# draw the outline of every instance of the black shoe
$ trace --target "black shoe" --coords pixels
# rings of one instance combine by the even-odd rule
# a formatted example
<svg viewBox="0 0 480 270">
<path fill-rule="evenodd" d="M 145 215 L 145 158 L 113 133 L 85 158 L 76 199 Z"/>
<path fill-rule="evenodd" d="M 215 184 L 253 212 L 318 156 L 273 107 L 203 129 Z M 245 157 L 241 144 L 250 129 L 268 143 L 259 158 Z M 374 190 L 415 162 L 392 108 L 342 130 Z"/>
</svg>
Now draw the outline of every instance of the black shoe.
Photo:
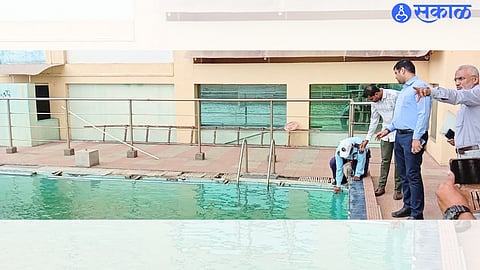
<svg viewBox="0 0 480 270">
<path fill-rule="evenodd" d="M 424 219 L 423 215 L 422 215 L 415 217 L 411 216 L 406 219 L 408 220 L 424 220 Z"/>
<path fill-rule="evenodd" d="M 402 208 L 399 210 L 391 213 L 392 217 L 397 217 L 395 218 L 402 217 L 409 217 L 411 213 L 411 209 L 407 208 Z"/>
</svg>

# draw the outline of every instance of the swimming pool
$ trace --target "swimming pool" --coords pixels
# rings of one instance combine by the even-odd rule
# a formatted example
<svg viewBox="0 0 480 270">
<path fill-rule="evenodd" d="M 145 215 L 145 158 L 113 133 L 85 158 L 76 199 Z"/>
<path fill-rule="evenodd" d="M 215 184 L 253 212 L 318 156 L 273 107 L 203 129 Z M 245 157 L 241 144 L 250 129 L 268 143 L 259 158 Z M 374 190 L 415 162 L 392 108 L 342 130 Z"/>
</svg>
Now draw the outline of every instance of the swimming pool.
<svg viewBox="0 0 480 270">
<path fill-rule="evenodd" d="M 234 219 L 238 220 L 261 219 L 269 220 L 282 219 L 348 219 L 348 210 L 349 198 L 347 190 L 339 194 L 333 194 L 330 187 L 319 185 L 310 185 L 294 184 L 283 187 L 272 183 L 268 191 L 265 183 L 251 182 L 241 182 L 239 186 L 235 183 L 224 184 L 223 181 L 201 180 L 172 180 L 149 178 L 138 180 L 129 180 L 124 177 L 109 177 L 86 175 L 69 175 L 58 177 L 47 175 L 24 176 L 20 175 L 0 175 L 0 219 L 38 219 L 42 220 L 57 219 L 165 219 L 220 220 Z"/>
<path fill-rule="evenodd" d="M 1 249 L 7 251 L 2 253 L 2 269 L 38 269 L 39 265 L 49 269 L 246 269 L 274 269 L 278 270 L 301 269 L 388 269 L 402 270 L 423 269 L 439 270 L 444 269 L 467 269 L 459 266 L 462 261 L 462 257 L 451 257 L 461 252 L 461 247 L 453 245 L 454 229 L 442 230 L 442 225 L 453 224 L 429 220 L 418 222 L 404 221 L 286 220 L 138 220 L 59 220 L 55 221 L 35 220 L 1 220 L 0 225 L 2 232 Z M 442 267 L 443 258 L 453 266 L 449 268 Z"/>
</svg>

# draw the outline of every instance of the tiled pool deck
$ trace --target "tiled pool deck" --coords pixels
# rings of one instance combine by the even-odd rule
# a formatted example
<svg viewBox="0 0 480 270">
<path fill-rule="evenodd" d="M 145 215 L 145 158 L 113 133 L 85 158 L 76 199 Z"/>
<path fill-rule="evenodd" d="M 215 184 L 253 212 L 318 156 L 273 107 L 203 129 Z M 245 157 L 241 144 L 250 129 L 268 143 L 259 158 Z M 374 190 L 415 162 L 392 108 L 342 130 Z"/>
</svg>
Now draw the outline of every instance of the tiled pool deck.
<svg viewBox="0 0 480 270">
<path fill-rule="evenodd" d="M 100 164 L 89 169 L 94 171 L 99 170 L 105 175 L 105 170 L 117 173 L 128 174 L 156 175 L 166 177 L 186 176 L 195 177 L 213 177 L 219 174 L 224 174 L 234 179 L 237 173 L 240 147 L 230 146 L 202 146 L 201 150 L 205 155 L 205 160 L 195 160 L 195 154 L 199 152 L 198 146 L 184 145 L 136 145 L 141 149 L 158 157 L 158 160 L 140 152 L 136 158 L 127 158 L 127 152 L 130 148 L 121 144 L 82 142 L 74 142 L 71 146 L 78 151 L 82 149 L 99 149 Z M 334 152 L 334 148 L 291 148 L 277 147 L 276 152 L 277 156 L 276 173 L 281 176 L 295 178 L 303 177 L 312 178 L 331 177 L 331 172 L 328 163 Z M 18 147 L 18 152 L 13 154 L 6 154 L 6 147 L 0 147 L 0 165 L 40 166 L 45 167 L 53 171 L 66 167 L 74 171 L 83 169 L 76 166 L 75 156 L 63 156 L 66 143 L 51 143 L 34 147 Z M 389 179 L 385 195 L 375 198 L 374 189 L 379 172 L 380 162 L 380 152 L 379 148 L 373 148 L 370 171 L 372 176 L 364 179 L 363 186 L 365 193 L 365 203 L 368 219 L 393 219 L 389 213 L 402 207 L 402 201 L 393 201 L 393 179 Z M 441 219 L 441 214 L 437 206 L 435 191 L 439 183 L 446 178 L 447 166 L 440 166 L 426 152 L 422 168 L 425 190 L 425 208 L 424 215 L 426 219 Z M 268 164 L 267 159 L 269 149 L 249 147 L 248 152 L 249 160 L 248 165 L 250 173 L 266 174 Z"/>
</svg>

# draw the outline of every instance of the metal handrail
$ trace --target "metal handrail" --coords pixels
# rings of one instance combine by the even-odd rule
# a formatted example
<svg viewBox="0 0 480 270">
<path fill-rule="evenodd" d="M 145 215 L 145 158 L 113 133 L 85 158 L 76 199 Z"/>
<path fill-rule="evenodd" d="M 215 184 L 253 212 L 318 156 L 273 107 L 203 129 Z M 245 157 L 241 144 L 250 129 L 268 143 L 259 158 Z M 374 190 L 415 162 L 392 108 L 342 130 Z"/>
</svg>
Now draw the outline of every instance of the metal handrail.
<svg viewBox="0 0 480 270">
<path fill-rule="evenodd" d="M 278 102 L 286 102 L 290 103 L 295 102 L 347 102 L 353 106 L 361 105 L 364 106 L 370 104 L 367 102 L 356 102 L 351 99 L 313 99 L 309 98 L 303 99 L 213 99 L 197 98 L 171 99 L 131 98 L 83 98 L 61 97 L 40 98 L 6 97 L 0 99 L 0 101 L 5 100 L 7 104 L 11 101 L 32 100 L 37 100 L 62 101 L 64 106 L 52 106 L 52 108 L 63 107 L 68 110 L 72 101 L 127 101 L 129 105 L 126 113 L 119 114 L 115 112 L 109 113 L 109 115 L 128 115 L 128 120 L 124 120 L 123 127 L 131 133 L 130 144 L 134 141 L 135 127 L 143 126 L 134 123 L 134 120 L 143 115 L 132 111 L 132 103 L 140 101 L 146 101 L 151 102 L 158 101 L 187 102 L 195 102 L 197 110 L 194 115 L 187 115 L 195 118 L 195 125 L 187 127 L 191 129 L 190 136 L 190 144 L 197 143 L 199 148 L 199 152 L 202 153 L 202 146 L 210 143 L 205 143 L 201 136 L 202 132 L 209 129 L 214 128 L 214 139 L 213 144 L 216 144 L 218 139 L 216 132 L 225 127 L 217 127 L 201 126 L 200 117 L 198 109 L 201 102 L 230 102 L 234 101 L 251 102 L 270 102 L 270 124 L 265 124 L 260 133 L 262 147 L 264 135 L 270 133 L 270 138 L 274 138 L 273 133 L 278 130 L 273 125 L 273 103 Z M 78 125 L 73 128 L 70 116 L 67 111 L 59 111 L 53 110 L 48 114 L 53 115 L 58 115 L 59 123 L 59 127 L 53 127 L 40 125 L 40 127 L 49 128 L 57 128 L 65 132 L 60 134 L 60 139 L 66 139 L 67 149 L 71 148 L 70 144 L 72 139 L 71 131 L 75 129 L 79 129 Z M 354 115 L 354 110 L 350 108 L 350 112 L 348 121 L 350 125 L 348 129 L 348 136 L 353 136 L 354 131 L 353 126 L 360 123 L 355 122 Z M 244 136 L 240 136 L 243 127 L 237 127 L 237 139 L 226 143 L 236 141 L 237 146 L 243 138 L 251 138 L 255 135 L 249 134 Z M 2 136 L 2 141 L 5 140 L 8 145 L 11 139 L 13 141 L 9 144 L 12 144 L 23 139 L 19 138 Z M 157 126 L 162 127 L 157 124 L 151 125 L 148 122 L 143 125 L 147 128 L 145 142 L 149 143 L 149 127 Z M 183 128 L 183 126 L 168 126 L 168 138 L 167 142 L 171 144 L 171 133 L 173 128 Z M 13 119 L 13 115 L 26 113 L 20 112 L 12 112 L 9 108 L 6 113 L 0 113 L 10 115 Z M 9 133 L 13 133 L 11 129 L 20 127 L 19 125 L 13 126 L 13 122 L 6 127 Z M 317 129 L 298 129 L 297 131 L 317 132 Z M 82 112 L 82 115 L 96 115 L 94 112 Z M 41 138 L 29 140 L 32 141 L 48 141 Z M 102 126 L 104 127 L 113 126 L 108 124 L 102 125 L 96 124 L 97 127 Z M 35 113 L 27 112 L 28 115 L 37 115 L 40 113 Z M 186 142 L 187 137 L 182 137 L 182 142 Z M 254 130 L 257 128 L 248 127 L 247 130 Z M 27 126 L 30 128 L 35 127 L 35 124 Z M 128 137 L 124 135 L 124 141 L 127 141 Z M 226 129 L 233 129 L 234 127 L 226 127 Z M 166 116 L 175 117 L 167 113 Z M 194 131 L 196 128 L 196 137 Z M 229 136 L 225 137 L 231 140 Z M 304 116 L 309 118 L 309 115 Z"/>
<path fill-rule="evenodd" d="M 12 149 L 13 147 L 13 136 L 12 131 L 11 114 L 10 105 L 10 101 L 11 100 L 7 99 L 7 108 L 8 118 L 7 116 L 8 121 L 9 139 L 9 144 Z"/>
<path fill-rule="evenodd" d="M 269 190 L 269 185 L 271 173 L 272 159 L 274 159 L 273 162 L 273 173 L 275 173 L 275 164 L 276 160 L 275 147 L 275 141 L 272 137 L 270 145 L 268 161 L 267 178 L 267 190 Z"/>
<path fill-rule="evenodd" d="M 92 98 L 94 97 L 6 97 L 1 99 L 10 100 L 58 100 L 62 101 L 66 100 L 73 101 L 127 101 L 131 100 L 136 101 L 174 101 L 189 102 L 193 101 L 208 102 L 272 102 L 320 102 L 324 101 L 339 102 L 356 102 L 352 99 L 348 98 L 323 98 L 319 99 L 305 98 L 283 98 L 269 99 L 247 98 L 228 98 L 224 99 L 220 98 L 119 98 L 107 97 L 103 98 L 99 97 Z"/>
<path fill-rule="evenodd" d="M 69 114 L 77 118 L 105 135 L 113 139 L 118 142 L 130 147 L 132 150 L 136 150 L 149 156 L 155 159 L 159 160 L 160 158 L 139 148 L 134 146 L 133 145 L 133 141 L 132 139 L 132 144 L 129 144 L 120 140 L 120 139 L 102 130 L 86 120 L 71 111 L 67 111 Z M 62 107 L 62 109 L 67 110 L 65 107 Z"/>
<path fill-rule="evenodd" d="M 240 153 L 239 162 L 238 167 L 236 180 L 237 184 L 237 188 L 239 185 L 239 181 L 242 164 L 244 155 L 245 153 L 245 172 L 248 173 L 248 146 L 247 141 L 245 138 L 242 142 Z"/>
</svg>

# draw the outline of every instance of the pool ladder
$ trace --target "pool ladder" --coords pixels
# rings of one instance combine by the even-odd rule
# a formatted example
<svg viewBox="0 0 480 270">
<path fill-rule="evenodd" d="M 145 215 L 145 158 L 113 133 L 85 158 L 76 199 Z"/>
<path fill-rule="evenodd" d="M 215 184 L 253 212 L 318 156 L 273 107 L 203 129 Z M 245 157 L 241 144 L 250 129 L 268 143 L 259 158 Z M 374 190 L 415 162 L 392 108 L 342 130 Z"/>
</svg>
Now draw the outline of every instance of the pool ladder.
<svg viewBox="0 0 480 270">
<path fill-rule="evenodd" d="M 237 186 L 238 188 L 239 184 L 240 174 L 244 158 L 245 160 L 245 172 L 248 173 L 248 144 L 246 139 L 245 138 L 242 142 L 238 167 L 236 180 Z M 272 165 L 273 167 L 273 172 L 274 174 L 276 170 L 275 165 L 276 160 L 275 145 L 275 141 L 273 138 L 270 143 L 269 156 L 268 156 L 267 181 L 267 190 L 269 190 L 269 186 L 270 178 L 272 171 Z"/>
<path fill-rule="evenodd" d="M 247 141 L 245 138 L 242 142 L 240 153 L 240 155 L 238 167 L 236 180 L 237 184 L 237 188 L 239 185 L 239 181 L 242 164 L 245 155 L 245 172 L 248 173 L 248 146 Z"/>
<path fill-rule="evenodd" d="M 276 154 L 275 149 L 275 140 L 273 139 L 271 139 L 269 153 L 268 161 L 267 176 L 267 190 L 269 190 L 269 185 L 271 173 L 271 169 L 273 165 L 273 173 L 275 173 Z"/>
</svg>

